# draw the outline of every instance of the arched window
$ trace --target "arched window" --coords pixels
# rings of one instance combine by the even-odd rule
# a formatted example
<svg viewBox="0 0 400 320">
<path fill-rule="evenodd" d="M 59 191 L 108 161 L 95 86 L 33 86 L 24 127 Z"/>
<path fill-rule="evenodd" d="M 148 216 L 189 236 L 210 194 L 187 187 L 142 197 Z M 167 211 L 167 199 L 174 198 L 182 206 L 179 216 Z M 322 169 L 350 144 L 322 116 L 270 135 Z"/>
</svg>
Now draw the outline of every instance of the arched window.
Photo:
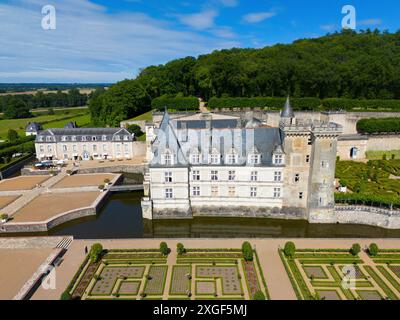
<svg viewBox="0 0 400 320">
<path fill-rule="evenodd" d="M 350 156 L 352 159 L 356 159 L 358 157 L 358 153 L 359 151 L 357 147 L 354 147 L 350 149 Z"/>
</svg>

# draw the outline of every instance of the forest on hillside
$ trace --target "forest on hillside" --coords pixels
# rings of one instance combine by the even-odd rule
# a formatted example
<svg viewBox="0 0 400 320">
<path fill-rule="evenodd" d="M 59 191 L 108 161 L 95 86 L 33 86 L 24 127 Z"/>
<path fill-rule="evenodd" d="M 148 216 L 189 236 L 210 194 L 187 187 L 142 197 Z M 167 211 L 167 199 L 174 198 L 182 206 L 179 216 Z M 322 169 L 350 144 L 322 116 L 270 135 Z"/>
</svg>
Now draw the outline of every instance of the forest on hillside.
<svg viewBox="0 0 400 320">
<path fill-rule="evenodd" d="M 116 125 L 120 121 L 148 110 L 151 106 L 151 100 L 164 95 L 193 96 L 201 97 L 208 101 L 211 97 L 282 97 L 289 95 L 295 98 L 303 97 L 324 99 L 329 98 L 364 99 L 400 99 L 400 32 L 394 33 L 367 30 L 359 32 L 345 30 L 341 32 L 314 39 L 302 39 L 287 45 L 278 44 L 260 49 L 241 49 L 237 48 L 215 51 L 210 54 L 174 60 L 164 65 L 152 66 L 143 69 L 135 79 L 122 81 L 112 86 L 107 92 L 96 94 L 91 101 L 90 105 L 93 121 L 99 124 Z"/>
</svg>

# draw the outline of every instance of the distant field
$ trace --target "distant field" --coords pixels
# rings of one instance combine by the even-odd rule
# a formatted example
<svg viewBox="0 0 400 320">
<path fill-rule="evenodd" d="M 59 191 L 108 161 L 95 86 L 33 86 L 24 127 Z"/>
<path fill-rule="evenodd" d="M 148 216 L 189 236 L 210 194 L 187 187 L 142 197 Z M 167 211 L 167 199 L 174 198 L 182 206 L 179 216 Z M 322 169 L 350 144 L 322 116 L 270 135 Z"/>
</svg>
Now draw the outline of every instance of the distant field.
<svg viewBox="0 0 400 320">
<path fill-rule="evenodd" d="M 0 92 L 0 96 L 9 95 L 33 95 L 37 93 L 39 91 L 44 93 L 45 94 L 53 93 L 57 93 L 57 90 L 34 90 L 30 91 L 13 92 L 1 93 Z M 95 90 L 94 88 L 78 88 L 81 94 L 89 94 Z M 68 90 L 62 90 L 63 93 L 68 93 Z"/>
<path fill-rule="evenodd" d="M 71 121 L 76 121 L 79 126 L 86 126 L 90 124 L 90 116 L 86 110 L 78 109 L 72 109 L 70 110 L 65 110 L 63 111 L 57 110 L 54 115 L 40 115 L 35 117 L 24 119 L 12 119 L 0 120 L 0 140 L 6 140 L 8 129 L 13 129 L 17 131 L 19 135 L 24 136 L 25 134 L 25 129 L 26 125 L 30 122 L 36 122 L 43 123 L 44 128 L 54 128 L 63 127 L 67 123 Z"/>
</svg>

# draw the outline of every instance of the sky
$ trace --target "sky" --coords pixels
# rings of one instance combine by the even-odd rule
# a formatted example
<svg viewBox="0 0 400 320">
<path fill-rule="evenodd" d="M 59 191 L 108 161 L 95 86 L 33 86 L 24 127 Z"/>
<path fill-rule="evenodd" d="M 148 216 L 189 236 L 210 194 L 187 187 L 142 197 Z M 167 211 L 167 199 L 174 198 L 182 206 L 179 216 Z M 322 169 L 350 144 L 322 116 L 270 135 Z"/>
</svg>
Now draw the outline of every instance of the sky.
<svg viewBox="0 0 400 320">
<path fill-rule="evenodd" d="M 196 0 L 10 0 L 0 0 L 0 82 L 5 83 L 47 82 L 70 83 L 111 83 L 136 77 L 141 68 L 165 63 L 173 59 L 209 53 L 215 50 L 236 47 L 259 48 L 280 43 L 288 43 L 301 38 L 315 38 L 341 29 L 343 5 L 351 5 L 356 9 L 356 29 L 376 28 L 393 32 L 400 29 L 400 2 L 396 0 L 351 0 L 347 1 L 335 0 Z M 42 13 L 43 6 L 54 6 L 55 14 L 49 21 L 47 9 Z M 50 30 L 42 27 L 42 20 L 53 23 Z"/>
</svg>

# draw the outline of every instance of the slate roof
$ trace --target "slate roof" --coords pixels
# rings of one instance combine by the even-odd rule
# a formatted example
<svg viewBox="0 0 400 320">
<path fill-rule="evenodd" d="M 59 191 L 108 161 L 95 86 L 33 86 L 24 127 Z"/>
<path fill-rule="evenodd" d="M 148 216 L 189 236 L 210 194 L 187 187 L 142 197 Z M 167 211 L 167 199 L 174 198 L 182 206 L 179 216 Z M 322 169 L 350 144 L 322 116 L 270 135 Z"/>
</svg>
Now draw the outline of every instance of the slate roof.
<svg viewBox="0 0 400 320">
<path fill-rule="evenodd" d="M 284 107 L 284 108 L 281 113 L 281 117 L 284 118 L 294 118 L 294 113 L 290 103 L 290 99 L 288 96 Z"/>
<path fill-rule="evenodd" d="M 85 136 L 88 142 L 93 141 L 91 137 L 96 137 L 96 141 L 102 141 L 102 137 L 106 135 L 106 141 L 122 141 L 120 142 L 133 141 L 134 139 L 134 134 L 130 133 L 127 129 L 123 128 L 74 128 L 70 129 L 66 128 L 57 128 L 53 129 L 48 129 L 43 131 L 38 134 L 36 138 L 36 142 L 58 142 L 62 141 L 62 137 L 66 137 L 68 141 L 72 141 L 72 136 L 75 136 L 77 142 L 82 142 L 82 137 Z M 45 138 L 48 137 L 53 137 L 52 141 L 47 141 Z M 126 136 L 128 140 L 124 140 L 124 136 Z M 120 136 L 120 140 L 118 140 L 117 136 Z M 42 138 L 44 141 L 41 141 Z"/>
<path fill-rule="evenodd" d="M 43 130 L 42 125 L 40 123 L 36 122 L 29 122 L 27 126 L 26 127 L 26 132 L 37 132 Z"/>
<path fill-rule="evenodd" d="M 201 154 L 201 163 L 205 165 L 208 163 L 208 156 L 213 150 L 221 153 L 221 165 L 225 165 L 225 156 L 231 152 L 233 148 L 238 155 L 238 165 L 247 165 L 247 155 L 256 150 L 261 154 L 261 166 L 272 166 L 272 154 L 275 147 L 282 144 L 281 134 L 279 128 L 260 127 L 256 128 L 237 128 L 237 125 L 233 128 L 228 125 L 222 128 L 212 126 L 211 129 L 188 128 L 188 130 L 181 130 L 178 124 L 174 128 L 174 121 L 170 119 L 168 113 L 166 113 L 158 131 L 158 135 L 153 145 L 153 158 L 149 166 L 156 167 L 162 166 L 162 154 L 167 150 L 171 151 L 175 156 L 175 166 L 188 166 L 191 152 L 198 149 Z"/>
<path fill-rule="evenodd" d="M 64 127 L 65 129 L 69 129 L 78 128 L 78 126 L 76 122 L 74 121 L 70 121 L 72 122 L 68 122 Z"/>
</svg>

